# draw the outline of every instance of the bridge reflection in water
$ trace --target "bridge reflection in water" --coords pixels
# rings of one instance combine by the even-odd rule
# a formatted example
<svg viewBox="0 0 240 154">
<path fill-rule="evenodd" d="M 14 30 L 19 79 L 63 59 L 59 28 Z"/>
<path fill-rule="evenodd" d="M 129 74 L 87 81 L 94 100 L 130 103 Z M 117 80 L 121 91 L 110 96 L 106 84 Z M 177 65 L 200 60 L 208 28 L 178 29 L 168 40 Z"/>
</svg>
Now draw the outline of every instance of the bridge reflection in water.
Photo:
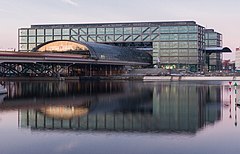
<svg viewBox="0 0 240 154">
<path fill-rule="evenodd" d="M 221 110 L 221 95 L 222 91 L 220 86 L 206 85 L 202 84 L 172 83 L 148 83 L 114 82 L 98 82 L 94 83 L 79 83 L 79 89 L 72 96 L 69 84 L 66 93 L 65 97 L 52 96 L 44 99 L 38 98 L 38 103 L 25 104 L 25 107 L 19 105 L 19 127 L 24 128 L 30 128 L 33 130 L 80 130 L 103 131 L 156 132 L 195 134 L 199 130 L 209 124 L 212 124 L 222 119 Z M 7 108 L 7 101 L 11 101 L 6 99 L 5 108 Z"/>
</svg>

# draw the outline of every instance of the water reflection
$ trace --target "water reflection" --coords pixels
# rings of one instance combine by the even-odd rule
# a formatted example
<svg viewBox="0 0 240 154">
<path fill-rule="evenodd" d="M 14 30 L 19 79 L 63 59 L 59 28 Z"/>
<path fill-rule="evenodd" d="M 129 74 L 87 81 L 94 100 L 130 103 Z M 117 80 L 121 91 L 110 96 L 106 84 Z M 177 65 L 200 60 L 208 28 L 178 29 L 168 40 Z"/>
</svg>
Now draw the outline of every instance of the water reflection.
<svg viewBox="0 0 240 154">
<path fill-rule="evenodd" d="M 177 133 L 194 134 L 199 130 L 209 124 L 213 124 L 217 121 L 221 120 L 222 116 L 221 105 L 221 96 L 222 91 L 220 86 L 209 85 L 205 84 L 173 83 L 153 83 L 131 82 L 107 82 L 20 82 L 8 83 L 9 94 L 0 105 L 0 110 L 6 110 L 19 109 L 19 128 L 31 128 L 31 130 L 80 130 L 103 131 L 154 132 Z"/>
</svg>

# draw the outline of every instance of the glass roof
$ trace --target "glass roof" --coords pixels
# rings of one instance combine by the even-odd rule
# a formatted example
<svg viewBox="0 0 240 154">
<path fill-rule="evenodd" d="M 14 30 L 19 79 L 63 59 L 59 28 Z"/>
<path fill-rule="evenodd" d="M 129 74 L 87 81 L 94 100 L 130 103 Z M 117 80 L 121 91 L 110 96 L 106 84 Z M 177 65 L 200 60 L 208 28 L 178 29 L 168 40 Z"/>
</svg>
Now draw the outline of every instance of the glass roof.
<svg viewBox="0 0 240 154">
<path fill-rule="evenodd" d="M 91 56 L 88 58 L 104 60 L 117 61 L 125 61 L 136 62 L 151 63 L 152 59 L 151 55 L 144 51 L 135 50 L 133 49 L 120 47 L 109 45 L 97 43 L 89 42 L 79 42 L 63 40 L 55 40 L 57 41 L 52 41 L 44 43 L 38 46 L 31 51 L 36 52 L 56 52 L 60 53 L 79 54 L 83 54 L 83 51 L 88 52 Z"/>
</svg>

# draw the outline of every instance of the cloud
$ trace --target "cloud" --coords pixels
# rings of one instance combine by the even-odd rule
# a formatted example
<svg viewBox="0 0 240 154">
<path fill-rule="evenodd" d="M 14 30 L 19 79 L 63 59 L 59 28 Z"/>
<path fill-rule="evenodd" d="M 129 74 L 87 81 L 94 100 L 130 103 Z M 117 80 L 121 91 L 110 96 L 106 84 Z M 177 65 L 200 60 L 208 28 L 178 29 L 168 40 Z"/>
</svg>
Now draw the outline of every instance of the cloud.
<svg viewBox="0 0 240 154">
<path fill-rule="evenodd" d="M 73 6 L 78 6 L 78 3 L 73 0 L 61 0 L 64 2 Z"/>
</svg>

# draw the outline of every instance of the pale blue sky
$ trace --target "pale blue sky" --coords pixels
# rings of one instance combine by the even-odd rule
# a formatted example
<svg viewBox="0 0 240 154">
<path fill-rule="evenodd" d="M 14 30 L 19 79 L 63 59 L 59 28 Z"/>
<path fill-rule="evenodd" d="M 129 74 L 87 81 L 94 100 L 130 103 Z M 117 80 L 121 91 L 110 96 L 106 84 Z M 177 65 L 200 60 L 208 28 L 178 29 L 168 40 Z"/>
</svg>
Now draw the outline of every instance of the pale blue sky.
<svg viewBox="0 0 240 154">
<path fill-rule="evenodd" d="M 17 48 L 17 30 L 21 27 L 30 27 L 31 24 L 67 23 L 110 22 L 146 21 L 171 21 L 192 20 L 205 27 L 209 28 L 213 28 L 223 34 L 224 46 L 228 46 L 233 50 L 240 45 L 240 32 L 239 28 L 240 24 L 240 0 L 164 0 L 0 0 L 0 48 Z M 232 57 L 232 55 L 224 55 L 225 59 Z"/>
</svg>

